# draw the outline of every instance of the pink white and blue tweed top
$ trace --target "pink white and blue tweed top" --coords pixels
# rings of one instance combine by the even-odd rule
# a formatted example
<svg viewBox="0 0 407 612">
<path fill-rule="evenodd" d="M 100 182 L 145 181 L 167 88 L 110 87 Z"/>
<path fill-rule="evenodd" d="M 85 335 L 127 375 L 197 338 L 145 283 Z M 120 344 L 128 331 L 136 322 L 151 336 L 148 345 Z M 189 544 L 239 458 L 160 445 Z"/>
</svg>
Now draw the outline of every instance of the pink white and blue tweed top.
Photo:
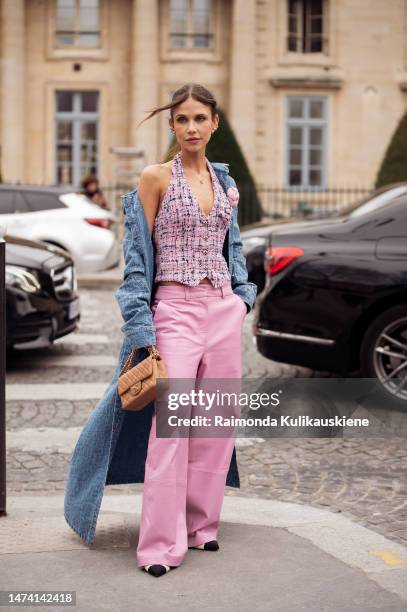
<svg viewBox="0 0 407 612">
<path fill-rule="evenodd" d="M 224 239 L 232 218 L 232 206 L 220 183 L 212 166 L 206 158 L 206 162 L 211 175 L 214 194 L 214 205 L 208 216 L 203 212 L 186 179 L 182 164 L 180 151 L 173 157 L 172 174 L 168 188 L 154 222 L 152 236 L 156 249 L 156 262 L 157 270 L 155 281 L 176 281 L 186 285 L 195 286 L 207 276 L 214 287 L 220 287 L 231 278 L 226 261 L 222 253 Z"/>
</svg>

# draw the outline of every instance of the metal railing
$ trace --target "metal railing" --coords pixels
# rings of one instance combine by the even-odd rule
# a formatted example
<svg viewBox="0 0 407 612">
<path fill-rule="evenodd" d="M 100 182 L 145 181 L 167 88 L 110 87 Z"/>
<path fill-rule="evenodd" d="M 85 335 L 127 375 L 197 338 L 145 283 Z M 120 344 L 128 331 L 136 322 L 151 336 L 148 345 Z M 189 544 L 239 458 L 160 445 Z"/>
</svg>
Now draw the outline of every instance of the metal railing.
<svg viewBox="0 0 407 612">
<path fill-rule="evenodd" d="M 373 193 L 374 187 L 359 186 L 320 188 L 299 188 L 257 184 L 251 184 L 243 185 L 239 183 L 239 190 L 244 207 L 239 208 L 239 217 L 241 225 L 249 224 L 254 221 L 253 216 L 260 203 L 262 217 L 274 219 L 285 217 L 292 217 L 323 216 L 343 212 L 349 207 L 356 204 Z M 121 181 L 100 186 L 107 200 L 109 210 L 118 216 L 119 226 L 116 230 L 116 234 L 121 234 L 120 223 L 122 219 L 122 204 L 120 196 L 134 189 L 137 185 L 137 181 Z M 66 186 L 74 191 L 80 191 L 71 186 Z M 49 185 L 36 184 L 36 186 L 48 187 Z"/>
<path fill-rule="evenodd" d="M 273 218 L 290 217 L 305 217 L 309 215 L 324 216 L 342 212 L 366 198 L 373 193 L 373 188 L 365 187 L 341 187 L 325 189 L 317 189 L 307 188 L 295 189 L 289 188 L 264 186 L 258 185 L 256 188 L 264 216 Z"/>
<path fill-rule="evenodd" d="M 261 217 L 273 219 L 296 217 L 306 218 L 310 216 L 321 217 L 343 212 L 347 209 L 367 198 L 373 193 L 374 189 L 367 187 L 339 187 L 326 189 L 304 188 L 299 189 L 258 185 L 254 186 L 252 184 L 244 185 L 239 184 L 239 189 L 241 200 L 244 204 L 244 209 L 240 208 L 240 226 L 249 225 L 255 221 L 252 214 L 260 201 Z M 122 215 L 120 195 L 134 189 L 134 185 L 126 184 L 117 184 L 102 188 L 108 201 L 110 210 L 118 216 L 119 222 L 118 233 L 120 238 Z"/>
</svg>

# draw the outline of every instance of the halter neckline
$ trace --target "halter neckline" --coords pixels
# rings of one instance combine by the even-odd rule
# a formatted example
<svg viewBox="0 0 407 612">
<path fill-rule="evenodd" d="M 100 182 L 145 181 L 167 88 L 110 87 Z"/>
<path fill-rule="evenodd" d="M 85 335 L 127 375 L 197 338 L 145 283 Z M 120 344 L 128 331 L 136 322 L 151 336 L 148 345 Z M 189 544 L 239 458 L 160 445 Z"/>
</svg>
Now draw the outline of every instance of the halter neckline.
<svg viewBox="0 0 407 612">
<path fill-rule="evenodd" d="M 181 152 L 178 152 L 174 158 L 173 168 L 180 176 L 184 182 L 189 192 L 192 199 L 195 203 L 197 207 L 200 214 L 205 219 L 209 219 L 216 211 L 218 200 L 218 191 L 217 187 L 216 176 L 214 176 L 214 171 L 209 161 L 205 155 L 206 164 L 210 174 L 214 198 L 213 205 L 209 213 L 206 214 L 202 209 L 196 196 L 193 192 L 191 187 L 187 179 L 185 174 L 181 156 Z"/>
</svg>

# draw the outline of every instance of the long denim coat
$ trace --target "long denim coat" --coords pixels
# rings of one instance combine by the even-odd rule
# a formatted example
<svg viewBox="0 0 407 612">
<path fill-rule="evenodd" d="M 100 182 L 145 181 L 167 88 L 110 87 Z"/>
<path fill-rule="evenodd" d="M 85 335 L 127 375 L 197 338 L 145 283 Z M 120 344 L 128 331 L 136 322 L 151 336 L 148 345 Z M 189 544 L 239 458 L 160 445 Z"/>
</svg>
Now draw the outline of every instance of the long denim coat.
<svg viewBox="0 0 407 612">
<path fill-rule="evenodd" d="M 151 306 L 155 292 L 155 247 L 150 234 L 143 208 L 135 190 L 122 196 L 125 219 L 125 232 L 123 244 L 125 263 L 123 282 L 115 294 L 124 322 L 121 329 L 124 334 L 117 365 L 110 384 L 90 415 L 75 446 L 71 460 L 65 494 L 64 515 L 68 525 L 88 544 L 92 545 L 105 485 L 136 483 L 144 482 L 145 463 L 154 404 L 150 404 L 138 412 L 123 411 L 117 389 L 118 376 L 128 356 L 134 348 L 140 348 L 134 360 L 134 365 L 147 356 L 146 346 L 156 343 L 155 329 L 152 318 Z M 248 281 L 248 277 L 237 218 L 237 208 L 235 206 L 224 243 L 223 254 L 228 264 L 233 291 L 245 301 L 249 310 L 253 307 L 257 290 L 256 285 Z M 211 163 L 224 190 L 237 185 L 230 175 L 227 164 Z M 225 485 L 239 488 L 240 484 L 235 448 L 234 448 Z"/>
</svg>

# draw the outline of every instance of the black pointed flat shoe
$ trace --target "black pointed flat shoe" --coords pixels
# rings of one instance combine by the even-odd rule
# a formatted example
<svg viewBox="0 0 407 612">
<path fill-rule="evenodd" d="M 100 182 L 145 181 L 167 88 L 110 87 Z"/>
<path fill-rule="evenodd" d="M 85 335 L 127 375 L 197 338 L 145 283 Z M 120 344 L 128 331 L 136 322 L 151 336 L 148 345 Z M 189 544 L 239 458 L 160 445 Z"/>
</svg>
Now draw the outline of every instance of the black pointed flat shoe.
<svg viewBox="0 0 407 612">
<path fill-rule="evenodd" d="M 216 539 L 202 544 L 201 544 L 197 546 L 189 547 L 190 548 L 205 550 L 210 551 L 215 551 L 219 550 L 219 545 Z"/>
<path fill-rule="evenodd" d="M 147 565 L 143 568 L 151 575 L 155 577 L 159 577 L 165 574 L 170 571 L 171 568 L 172 570 L 172 566 L 163 565 L 159 564 L 155 564 L 151 565 Z"/>
</svg>

